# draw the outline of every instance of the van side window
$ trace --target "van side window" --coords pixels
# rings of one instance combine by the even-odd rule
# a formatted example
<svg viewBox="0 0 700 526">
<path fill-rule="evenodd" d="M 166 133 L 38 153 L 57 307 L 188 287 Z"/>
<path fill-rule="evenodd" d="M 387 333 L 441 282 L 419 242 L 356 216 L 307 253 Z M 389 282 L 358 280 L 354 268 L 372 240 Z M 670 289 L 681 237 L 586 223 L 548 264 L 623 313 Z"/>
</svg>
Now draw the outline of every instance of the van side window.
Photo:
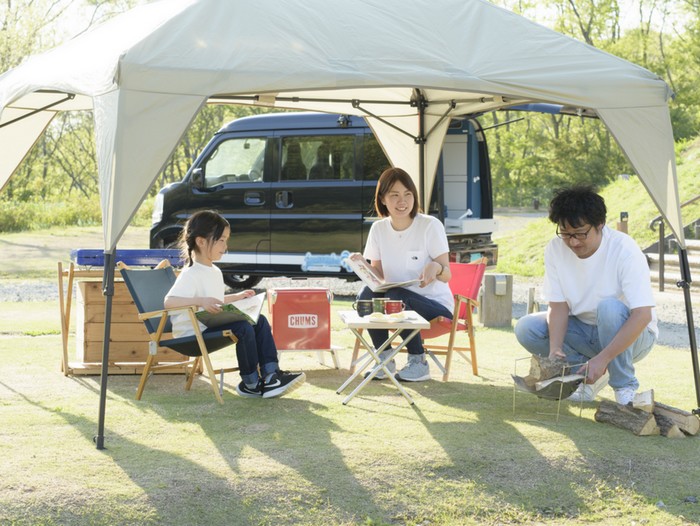
<svg viewBox="0 0 700 526">
<path fill-rule="evenodd" d="M 265 156 L 266 138 L 236 138 L 222 141 L 204 163 L 205 188 L 209 188 L 223 184 L 243 182 L 262 181 Z"/>
<path fill-rule="evenodd" d="M 385 155 L 378 142 L 374 136 L 370 134 L 365 134 L 363 142 L 363 154 L 364 158 L 363 167 L 363 180 L 378 180 L 382 172 L 392 165 Z"/>
<path fill-rule="evenodd" d="M 354 169 L 355 163 L 354 135 L 316 135 L 314 136 L 295 136 L 282 138 L 282 155 L 280 179 L 284 181 L 289 180 L 335 180 L 344 179 L 351 180 L 355 179 Z"/>
</svg>

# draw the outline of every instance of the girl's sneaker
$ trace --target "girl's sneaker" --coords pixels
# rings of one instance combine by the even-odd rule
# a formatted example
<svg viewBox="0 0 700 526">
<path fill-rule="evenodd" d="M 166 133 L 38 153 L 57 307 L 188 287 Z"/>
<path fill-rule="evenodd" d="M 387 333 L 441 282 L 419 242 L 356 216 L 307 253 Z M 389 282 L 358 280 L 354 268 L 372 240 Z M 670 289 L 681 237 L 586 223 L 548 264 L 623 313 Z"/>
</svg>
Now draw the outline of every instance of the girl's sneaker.
<svg viewBox="0 0 700 526">
<path fill-rule="evenodd" d="M 262 385 L 262 398 L 268 398 L 277 397 L 287 393 L 291 392 L 303 384 L 305 380 L 305 373 L 293 373 L 279 370 L 269 376 L 269 377 Z"/>
<path fill-rule="evenodd" d="M 245 383 L 241 381 L 237 386 L 236 390 L 239 395 L 243 397 L 256 398 L 262 397 L 263 395 L 262 385 L 263 385 L 262 381 L 259 381 L 256 387 L 252 389 L 248 387 Z"/>
</svg>

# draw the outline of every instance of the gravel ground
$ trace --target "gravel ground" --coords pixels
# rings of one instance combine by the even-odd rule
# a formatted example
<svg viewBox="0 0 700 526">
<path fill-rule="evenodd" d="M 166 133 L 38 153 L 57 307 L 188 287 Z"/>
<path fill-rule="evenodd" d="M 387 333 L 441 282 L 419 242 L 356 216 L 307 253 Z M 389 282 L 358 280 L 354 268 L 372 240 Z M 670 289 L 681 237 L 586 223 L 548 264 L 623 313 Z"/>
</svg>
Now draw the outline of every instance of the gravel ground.
<svg viewBox="0 0 700 526">
<path fill-rule="evenodd" d="M 655 293 L 660 332 L 659 344 L 675 347 L 689 347 L 689 337 L 683 292 L 676 290 Z M 6 280 L 0 283 L 0 302 L 58 301 L 57 282 L 49 280 Z M 517 319 L 525 315 L 529 287 L 535 287 L 539 292 L 542 279 L 515 276 L 513 282 L 513 317 Z M 338 279 L 319 279 L 310 281 L 306 286 L 328 287 L 339 298 L 351 298 L 357 294 L 361 286 L 361 282 L 349 282 Z M 277 286 L 294 286 L 294 280 L 284 279 L 264 279 L 258 287 L 262 289 Z M 693 297 L 693 316 L 696 327 L 700 326 L 698 314 L 699 297 Z M 700 329 L 695 329 L 696 340 L 700 340 Z"/>
</svg>

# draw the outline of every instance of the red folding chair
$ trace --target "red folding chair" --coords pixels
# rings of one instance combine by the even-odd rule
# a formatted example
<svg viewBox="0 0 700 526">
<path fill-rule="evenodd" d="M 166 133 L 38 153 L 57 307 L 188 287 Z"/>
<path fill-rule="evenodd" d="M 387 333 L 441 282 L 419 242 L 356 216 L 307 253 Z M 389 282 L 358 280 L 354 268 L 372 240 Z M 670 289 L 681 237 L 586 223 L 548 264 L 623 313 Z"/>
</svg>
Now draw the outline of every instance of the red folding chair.
<svg viewBox="0 0 700 526">
<path fill-rule="evenodd" d="M 451 278 L 449 285 L 455 299 L 455 304 L 452 320 L 441 316 L 431 320 L 431 328 L 421 331 L 420 335 L 422 339 L 425 350 L 443 372 L 443 381 L 448 381 L 451 365 L 453 351 L 457 353 L 468 362 L 471 362 L 473 375 L 478 375 L 477 358 L 472 315 L 474 310 L 478 305 L 478 295 L 482 282 L 487 262 L 485 257 L 470 263 L 450 263 Z M 455 345 L 457 334 L 466 332 L 469 345 L 461 346 Z M 428 341 L 445 335 L 449 334 L 448 344 L 444 345 Z M 445 356 L 444 367 L 439 361 L 436 356 Z M 470 358 L 465 354 L 470 352 Z"/>
</svg>

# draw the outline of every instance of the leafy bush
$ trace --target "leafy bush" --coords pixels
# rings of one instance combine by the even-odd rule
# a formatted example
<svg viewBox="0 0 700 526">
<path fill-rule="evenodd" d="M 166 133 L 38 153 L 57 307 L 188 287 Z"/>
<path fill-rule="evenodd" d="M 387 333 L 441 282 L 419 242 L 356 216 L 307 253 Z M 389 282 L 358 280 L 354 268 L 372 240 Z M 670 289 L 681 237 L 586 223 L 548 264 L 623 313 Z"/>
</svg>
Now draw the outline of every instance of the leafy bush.
<svg viewBox="0 0 700 526">
<path fill-rule="evenodd" d="M 36 230 L 53 226 L 87 226 L 100 225 L 102 221 L 99 198 L 72 198 L 66 201 L 54 202 L 0 200 L 0 232 L 15 232 Z M 150 224 L 153 199 L 147 199 L 141 206 L 132 220 L 131 225 L 142 226 Z"/>
</svg>

